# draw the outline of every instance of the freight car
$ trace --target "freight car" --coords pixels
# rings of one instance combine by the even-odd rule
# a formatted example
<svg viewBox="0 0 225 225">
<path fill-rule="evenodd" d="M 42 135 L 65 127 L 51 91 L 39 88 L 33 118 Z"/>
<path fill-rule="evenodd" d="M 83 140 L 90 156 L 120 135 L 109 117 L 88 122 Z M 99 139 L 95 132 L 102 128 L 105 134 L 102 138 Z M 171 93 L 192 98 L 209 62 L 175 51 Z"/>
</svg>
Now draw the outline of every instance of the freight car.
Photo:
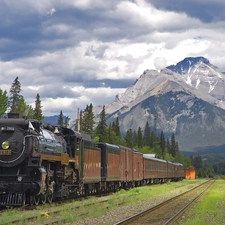
<svg viewBox="0 0 225 225">
<path fill-rule="evenodd" d="M 142 154 L 130 148 L 104 143 L 93 143 L 89 135 L 80 133 L 67 128 L 50 125 L 41 125 L 40 121 L 15 118 L 2 118 L 0 121 L 0 206 L 10 206 L 30 204 L 38 205 L 40 203 L 52 202 L 54 199 L 75 198 L 80 195 L 87 195 L 95 193 L 102 193 L 112 191 L 116 191 L 122 188 L 126 189 L 152 182 L 165 182 L 169 180 L 177 180 L 181 179 L 180 171 L 184 168 L 181 164 L 176 164 L 162 160 L 149 158 Z"/>
</svg>

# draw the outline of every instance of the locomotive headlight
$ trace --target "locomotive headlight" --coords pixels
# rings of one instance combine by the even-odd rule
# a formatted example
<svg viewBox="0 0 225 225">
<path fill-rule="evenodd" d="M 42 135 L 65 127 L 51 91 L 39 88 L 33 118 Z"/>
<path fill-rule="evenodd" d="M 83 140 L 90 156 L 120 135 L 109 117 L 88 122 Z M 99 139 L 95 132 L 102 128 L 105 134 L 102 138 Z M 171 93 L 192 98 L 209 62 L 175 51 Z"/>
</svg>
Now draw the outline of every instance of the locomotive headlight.
<svg viewBox="0 0 225 225">
<path fill-rule="evenodd" d="M 17 179 L 20 183 L 22 180 L 22 176 L 18 176 Z"/>
<path fill-rule="evenodd" d="M 2 148 L 5 150 L 9 148 L 9 142 L 8 141 L 4 141 L 2 144 Z"/>
</svg>

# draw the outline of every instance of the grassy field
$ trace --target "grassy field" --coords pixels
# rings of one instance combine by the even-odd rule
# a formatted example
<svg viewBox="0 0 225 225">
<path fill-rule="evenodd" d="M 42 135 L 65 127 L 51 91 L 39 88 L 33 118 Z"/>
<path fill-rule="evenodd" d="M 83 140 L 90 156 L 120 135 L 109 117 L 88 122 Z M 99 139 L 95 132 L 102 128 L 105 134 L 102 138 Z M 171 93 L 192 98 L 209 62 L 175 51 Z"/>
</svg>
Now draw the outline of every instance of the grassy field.
<svg viewBox="0 0 225 225">
<path fill-rule="evenodd" d="M 221 225 L 225 224 L 225 180 L 216 180 L 216 181 L 205 194 L 198 202 L 195 207 L 191 208 L 188 212 L 183 215 L 182 220 L 179 224 L 186 225 L 196 225 L 194 224 L 203 225 Z"/>
</svg>

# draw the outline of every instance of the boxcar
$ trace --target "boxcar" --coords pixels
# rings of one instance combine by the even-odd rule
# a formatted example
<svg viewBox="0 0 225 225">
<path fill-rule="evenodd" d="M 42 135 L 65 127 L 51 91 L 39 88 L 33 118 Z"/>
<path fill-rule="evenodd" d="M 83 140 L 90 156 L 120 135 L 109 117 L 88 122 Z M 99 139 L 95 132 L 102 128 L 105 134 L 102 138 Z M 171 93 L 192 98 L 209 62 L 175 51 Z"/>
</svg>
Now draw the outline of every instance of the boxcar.
<svg viewBox="0 0 225 225">
<path fill-rule="evenodd" d="M 139 152 L 134 150 L 133 153 L 133 179 L 135 183 L 135 186 L 139 186 L 143 184 L 143 154 Z"/>
<path fill-rule="evenodd" d="M 122 183 L 122 187 L 126 189 L 127 188 L 133 187 L 135 185 L 133 179 L 133 150 L 127 147 L 119 146 L 120 148 L 120 179 Z"/>
</svg>

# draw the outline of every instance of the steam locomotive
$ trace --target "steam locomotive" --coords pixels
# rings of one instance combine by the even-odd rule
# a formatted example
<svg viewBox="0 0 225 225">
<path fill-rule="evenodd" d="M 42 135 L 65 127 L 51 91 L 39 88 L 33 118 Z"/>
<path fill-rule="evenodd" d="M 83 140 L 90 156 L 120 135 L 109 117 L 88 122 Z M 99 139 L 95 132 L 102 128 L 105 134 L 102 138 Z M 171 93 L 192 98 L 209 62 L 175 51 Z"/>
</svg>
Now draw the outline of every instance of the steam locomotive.
<svg viewBox="0 0 225 225">
<path fill-rule="evenodd" d="M 33 205 L 44 204 L 47 202 L 51 203 L 55 199 L 61 199 L 96 193 L 102 193 L 112 191 L 116 191 L 122 188 L 129 188 L 155 182 L 164 182 L 183 179 L 184 176 L 183 165 L 179 163 L 174 163 L 150 157 L 127 147 L 119 146 L 106 143 L 93 143 L 89 135 L 78 132 L 71 129 L 47 124 L 43 126 L 38 120 L 15 118 L 0 118 L 0 206 L 18 206 L 28 204 Z"/>
</svg>

